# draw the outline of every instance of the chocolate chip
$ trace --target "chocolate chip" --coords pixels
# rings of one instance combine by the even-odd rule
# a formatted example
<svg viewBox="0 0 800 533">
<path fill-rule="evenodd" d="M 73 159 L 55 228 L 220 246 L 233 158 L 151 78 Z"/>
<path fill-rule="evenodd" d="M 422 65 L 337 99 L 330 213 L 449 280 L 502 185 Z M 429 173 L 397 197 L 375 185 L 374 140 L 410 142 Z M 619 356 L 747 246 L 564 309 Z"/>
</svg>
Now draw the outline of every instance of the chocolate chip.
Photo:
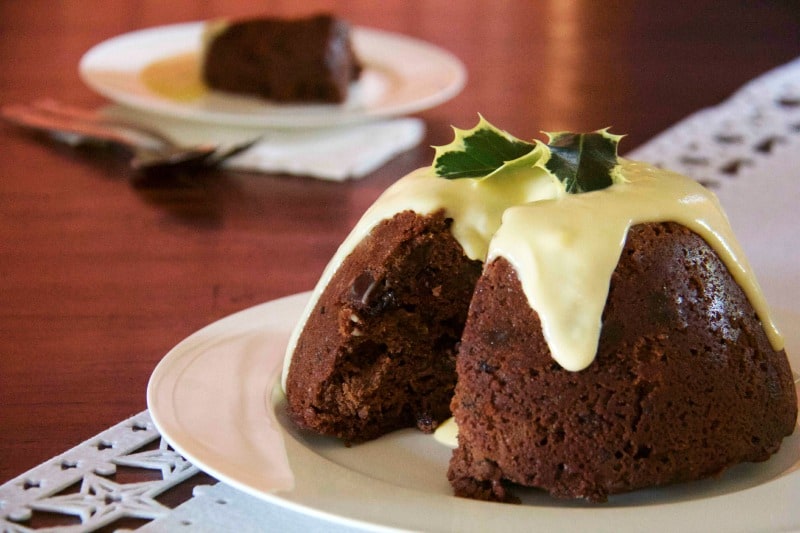
<svg viewBox="0 0 800 533">
<path fill-rule="evenodd" d="M 351 286 L 350 292 L 350 296 L 355 303 L 359 303 L 363 305 L 367 305 L 374 290 L 377 285 L 377 282 L 370 271 L 365 271 L 355 278 Z"/>
<path fill-rule="evenodd" d="M 496 368 L 490 365 L 485 361 L 480 361 L 478 367 L 481 372 L 489 373 L 493 373 L 496 369 Z"/>
<path fill-rule="evenodd" d="M 417 413 L 417 428 L 424 433 L 433 433 L 438 426 L 438 422 L 436 420 L 429 412 Z"/>
</svg>

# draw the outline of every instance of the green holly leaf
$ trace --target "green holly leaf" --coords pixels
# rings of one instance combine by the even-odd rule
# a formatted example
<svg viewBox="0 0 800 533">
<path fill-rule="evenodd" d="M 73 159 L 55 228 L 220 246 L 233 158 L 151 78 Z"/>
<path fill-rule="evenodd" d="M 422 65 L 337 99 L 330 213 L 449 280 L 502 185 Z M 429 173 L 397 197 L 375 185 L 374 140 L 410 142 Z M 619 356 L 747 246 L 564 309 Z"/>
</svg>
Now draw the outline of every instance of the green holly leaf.
<svg viewBox="0 0 800 533">
<path fill-rule="evenodd" d="M 481 116 L 479 122 L 474 128 L 467 130 L 455 129 L 455 140 L 446 146 L 435 147 L 436 153 L 434 161 L 434 168 L 438 176 L 450 179 L 485 177 L 503 166 L 506 162 L 514 160 L 532 151 L 535 145 L 520 140 L 503 131 L 495 128 Z"/>
<path fill-rule="evenodd" d="M 575 194 L 602 189 L 612 185 L 614 181 L 614 172 L 618 162 L 617 147 L 622 136 L 614 135 L 604 129 L 589 133 L 574 133 L 566 132 L 548 133 L 550 156 L 544 164 L 545 169 L 562 182 L 566 192 Z"/>
<path fill-rule="evenodd" d="M 613 184 L 618 161 L 617 148 L 622 136 L 610 134 L 607 128 L 589 133 L 576 133 L 566 132 L 546 133 L 550 141 L 546 144 L 538 140 L 533 143 L 525 142 L 493 126 L 481 116 L 477 125 L 468 131 L 455 128 L 455 139 L 449 145 L 435 147 L 434 169 L 437 175 L 448 179 L 471 178 L 484 178 L 496 174 L 502 169 L 523 166 L 538 167 L 558 180 L 567 193 L 579 193 L 602 189 Z"/>
</svg>

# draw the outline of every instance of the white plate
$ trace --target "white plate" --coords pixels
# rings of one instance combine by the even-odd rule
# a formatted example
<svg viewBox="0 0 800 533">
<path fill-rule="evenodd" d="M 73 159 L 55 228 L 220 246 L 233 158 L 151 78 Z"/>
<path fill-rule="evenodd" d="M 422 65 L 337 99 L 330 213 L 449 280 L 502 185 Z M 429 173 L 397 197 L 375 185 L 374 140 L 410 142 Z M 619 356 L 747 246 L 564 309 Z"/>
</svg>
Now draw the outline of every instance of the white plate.
<svg viewBox="0 0 800 533">
<path fill-rule="evenodd" d="M 213 323 L 187 338 L 167 354 L 152 374 L 148 389 L 149 412 L 162 435 L 182 454 L 207 473 L 247 493 L 279 505 L 345 525 L 435 531 L 530 530 L 533 525 L 539 530 L 626 531 L 709 531 L 797 530 L 800 526 L 800 430 L 784 441 L 780 452 L 766 463 L 739 465 L 720 478 L 612 497 L 608 503 L 599 505 L 554 500 L 539 491 L 517 491 L 525 503 L 516 505 L 481 502 L 453 497 L 445 475 L 451 451 L 417 430 L 399 431 L 369 443 L 346 448 L 339 441 L 301 433 L 284 416 L 284 399 L 278 384 L 284 349 L 291 329 L 309 295 L 304 293 L 256 306 Z M 791 354 L 793 367 L 799 369 L 800 333 L 795 327 L 787 337 L 787 352 Z M 800 324 L 800 314 L 780 313 L 777 318 L 784 324 Z"/>
<path fill-rule="evenodd" d="M 354 49 L 365 66 L 362 76 L 353 86 L 347 101 L 339 105 L 289 105 L 271 104 L 264 100 L 210 91 L 207 95 L 188 102 L 173 100 L 152 91 L 141 81 L 140 72 L 154 62 L 187 53 L 199 52 L 204 23 L 195 22 L 141 30 L 116 37 L 94 46 L 81 59 L 79 69 L 80 76 L 90 88 L 113 101 L 139 109 L 180 118 L 230 125 L 256 127 L 310 127 L 348 124 L 376 118 L 409 114 L 435 106 L 453 97 L 463 88 L 466 78 L 465 67 L 455 56 L 433 45 L 401 35 L 359 27 L 354 28 L 352 34 Z"/>
</svg>

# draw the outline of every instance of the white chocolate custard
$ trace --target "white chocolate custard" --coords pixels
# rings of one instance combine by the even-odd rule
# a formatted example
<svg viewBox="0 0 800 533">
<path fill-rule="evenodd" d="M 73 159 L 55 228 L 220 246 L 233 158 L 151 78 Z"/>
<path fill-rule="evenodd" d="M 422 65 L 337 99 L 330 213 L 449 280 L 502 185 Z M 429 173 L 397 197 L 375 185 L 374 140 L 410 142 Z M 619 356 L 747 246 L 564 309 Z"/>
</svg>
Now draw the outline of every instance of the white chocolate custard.
<svg viewBox="0 0 800 533">
<path fill-rule="evenodd" d="M 173 101 L 190 101 L 198 99 L 206 95 L 209 91 L 208 87 L 202 82 L 201 66 L 201 56 L 195 52 L 189 52 L 167 57 L 154 62 L 142 69 L 140 76 L 142 83 L 152 92 Z"/>
<path fill-rule="evenodd" d="M 139 74 L 142 83 L 152 92 L 167 99 L 180 102 L 194 101 L 203 97 L 209 93 L 209 87 L 204 83 L 202 74 L 203 62 L 207 48 L 213 39 L 224 31 L 231 24 L 226 19 L 220 19 L 206 23 L 201 36 L 200 50 L 181 53 L 163 58 L 146 65 Z"/>
<path fill-rule="evenodd" d="M 594 358 L 601 330 L 601 318 L 607 297 L 610 278 L 617 265 L 629 228 L 637 223 L 675 221 L 701 236 L 718 254 L 736 281 L 744 290 L 762 322 L 774 348 L 779 350 L 784 343 L 770 317 L 768 308 L 741 248 L 733 235 L 727 218 L 714 195 L 694 180 L 637 162 L 624 161 L 621 166 L 623 179 L 608 188 L 510 208 L 504 213 L 503 222 L 491 242 L 486 263 L 503 256 L 514 266 L 531 307 L 538 312 L 544 335 L 554 359 L 566 370 L 579 371 L 590 365 Z"/>
<path fill-rule="evenodd" d="M 632 225 L 649 222 L 676 222 L 699 234 L 717 253 L 752 304 L 774 349 L 783 349 L 783 341 L 749 265 L 714 194 L 689 178 L 642 163 L 620 159 L 614 184 L 604 189 L 580 194 L 567 194 L 557 179 L 541 168 L 529 164 L 536 153 L 505 165 L 502 172 L 479 178 L 445 179 L 438 176 L 433 167 L 419 169 L 394 184 L 373 204 L 340 247 L 323 273 L 301 318 L 290 338 L 283 370 L 284 385 L 297 340 L 318 299 L 339 266 L 361 240 L 380 222 L 406 209 L 425 215 L 444 209 L 446 216 L 453 219 L 452 233 L 470 258 L 484 260 L 486 264 L 498 257 L 504 257 L 513 265 L 532 309 L 538 313 L 546 340 L 555 361 L 569 371 L 579 371 L 590 365 L 595 357 L 611 275 L 617 265 L 628 230 Z"/>
</svg>

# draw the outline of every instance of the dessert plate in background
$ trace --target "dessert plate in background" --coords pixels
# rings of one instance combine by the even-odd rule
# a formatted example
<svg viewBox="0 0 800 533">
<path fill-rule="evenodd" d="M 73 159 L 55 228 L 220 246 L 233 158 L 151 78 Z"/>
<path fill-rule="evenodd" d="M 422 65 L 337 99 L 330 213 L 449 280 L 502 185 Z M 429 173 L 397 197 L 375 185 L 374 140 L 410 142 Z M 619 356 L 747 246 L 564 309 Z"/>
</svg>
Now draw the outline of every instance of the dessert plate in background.
<svg viewBox="0 0 800 533">
<path fill-rule="evenodd" d="M 364 67 L 361 78 L 353 84 L 348 99 L 342 104 L 295 105 L 273 104 L 261 99 L 210 91 L 194 100 L 179 100 L 167 97 L 150 89 L 142 80 L 141 72 L 153 63 L 186 54 L 192 54 L 199 63 L 204 22 L 194 22 L 146 29 L 114 37 L 91 48 L 82 58 L 79 65 L 80 76 L 89 87 L 113 101 L 138 109 L 184 119 L 238 126 L 261 127 L 317 127 L 350 124 L 372 119 L 409 114 L 441 104 L 459 93 L 465 84 L 466 72 L 462 63 L 449 52 L 428 43 L 402 35 L 361 27 L 352 28 L 353 47 Z"/>
<path fill-rule="evenodd" d="M 151 416 L 163 437 L 196 466 L 231 486 L 279 506 L 344 525 L 385 529 L 470 532 L 491 529 L 510 531 L 540 530 L 631 531 L 739 531 L 800 529 L 800 510 L 795 503 L 800 492 L 800 428 L 784 441 L 780 452 L 764 463 L 738 465 L 719 478 L 612 496 L 606 504 L 554 500 L 539 490 L 515 490 L 524 502 L 520 505 L 489 503 L 454 497 L 445 475 L 451 451 L 415 429 L 399 431 L 367 443 L 347 448 L 340 441 L 299 432 L 284 415 L 284 400 L 279 383 L 285 348 L 291 330 L 310 294 L 304 293 L 252 307 L 211 324 L 188 337 L 167 354 L 154 371 L 148 387 L 148 404 Z M 786 336 L 787 350 L 794 370 L 800 369 L 800 312 L 775 312 Z"/>
</svg>

